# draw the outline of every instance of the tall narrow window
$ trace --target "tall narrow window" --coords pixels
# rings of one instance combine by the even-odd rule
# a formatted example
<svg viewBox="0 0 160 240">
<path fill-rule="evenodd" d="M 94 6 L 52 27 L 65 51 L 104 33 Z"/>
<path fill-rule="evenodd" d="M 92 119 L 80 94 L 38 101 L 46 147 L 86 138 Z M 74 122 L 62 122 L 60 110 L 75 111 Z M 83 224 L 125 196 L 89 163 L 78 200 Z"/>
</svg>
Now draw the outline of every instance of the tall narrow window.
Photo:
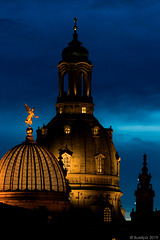
<svg viewBox="0 0 160 240">
<path fill-rule="evenodd" d="M 104 222 L 111 222 L 111 209 L 108 207 L 107 206 L 104 210 Z"/>
<path fill-rule="evenodd" d="M 105 156 L 101 155 L 103 154 L 97 154 L 99 155 L 95 156 L 96 164 L 96 170 L 98 174 L 103 174 L 104 170 L 104 162 Z"/>
<path fill-rule="evenodd" d="M 63 78 L 63 89 L 64 95 L 68 95 L 68 90 L 69 92 L 68 85 L 68 73 L 65 73 L 64 77 Z"/>
<path fill-rule="evenodd" d="M 81 96 L 85 95 L 84 94 L 84 74 L 82 72 L 81 81 Z"/>
<path fill-rule="evenodd" d="M 102 169 L 103 171 L 102 166 L 102 157 L 100 155 L 97 159 L 97 171 L 98 173 L 102 173 Z"/>
</svg>

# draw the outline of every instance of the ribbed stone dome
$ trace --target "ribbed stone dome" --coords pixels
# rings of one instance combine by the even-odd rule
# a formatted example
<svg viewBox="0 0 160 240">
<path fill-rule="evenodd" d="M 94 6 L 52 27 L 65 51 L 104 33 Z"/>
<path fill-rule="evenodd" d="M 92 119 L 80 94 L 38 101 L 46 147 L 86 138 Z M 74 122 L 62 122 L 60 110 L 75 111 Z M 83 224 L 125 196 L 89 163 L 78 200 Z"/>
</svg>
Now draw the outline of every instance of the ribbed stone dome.
<svg viewBox="0 0 160 240">
<path fill-rule="evenodd" d="M 56 158 L 44 147 L 40 146 L 36 143 L 31 141 L 26 141 L 21 144 L 14 147 L 6 153 L 0 162 L 0 191 L 27 191 L 31 190 L 36 191 L 34 190 L 45 191 L 51 191 L 66 192 L 66 183 L 64 175 L 62 170 Z"/>
</svg>

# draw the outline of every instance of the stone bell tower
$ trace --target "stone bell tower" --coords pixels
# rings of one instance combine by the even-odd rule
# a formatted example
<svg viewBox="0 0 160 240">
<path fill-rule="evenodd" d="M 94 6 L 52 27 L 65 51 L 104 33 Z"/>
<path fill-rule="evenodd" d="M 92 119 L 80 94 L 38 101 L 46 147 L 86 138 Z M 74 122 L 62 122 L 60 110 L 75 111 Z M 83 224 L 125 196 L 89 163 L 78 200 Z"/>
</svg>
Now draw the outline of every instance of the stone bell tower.
<svg viewBox="0 0 160 240">
<path fill-rule="evenodd" d="M 76 17 L 74 20 L 75 23 L 74 28 L 73 40 L 69 44 L 69 46 L 65 48 L 62 52 L 62 61 L 58 64 L 59 76 L 59 95 L 57 99 L 56 109 L 57 113 L 87 113 L 92 114 L 94 105 L 93 100 L 91 94 L 91 73 L 92 67 L 91 63 L 88 59 L 88 51 L 85 47 L 81 46 L 83 44 L 78 40 L 77 27 L 76 23 L 77 19 Z M 66 86 L 66 90 L 65 87 L 63 87 Z"/>
<path fill-rule="evenodd" d="M 136 200 L 136 210 L 137 214 L 142 215 L 146 214 L 149 215 L 153 212 L 153 199 L 155 195 L 154 191 L 152 188 L 152 184 L 150 183 L 151 179 L 151 175 L 152 174 L 148 173 L 147 162 L 147 156 L 145 153 L 143 157 L 143 162 L 142 173 L 140 173 L 138 177 L 139 177 L 139 183 L 135 192 Z"/>
<path fill-rule="evenodd" d="M 151 175 L 152 174 L 148 173 L 147 162 L 147 156 L 148 155 L 144 154 L 143 159 L 143 163 L 142 172 L 138 175 L 139 182 L 137 186 L 137 190 L 135 191 L 136 201 L 136 212 L 132 211 L 131 215 L 131 219 L 134 221 L 140 221 L 144 220 L 147 221 L 151 221 L 153 213 L 153 199 L 155 195 L 155 193 L 153 189 L 152 188 L 152 184 L 150 183 L 151 179 Z"/>
</svg>

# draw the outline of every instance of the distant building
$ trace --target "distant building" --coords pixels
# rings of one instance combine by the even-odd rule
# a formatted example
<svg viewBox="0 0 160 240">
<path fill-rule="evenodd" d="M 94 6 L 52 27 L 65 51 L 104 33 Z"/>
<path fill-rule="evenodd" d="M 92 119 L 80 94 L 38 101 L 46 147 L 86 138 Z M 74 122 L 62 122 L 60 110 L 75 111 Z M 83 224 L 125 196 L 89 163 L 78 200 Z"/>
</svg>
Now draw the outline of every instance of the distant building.
<svg viewBox="0 0 160 240">
<path fill-rule="evenodd" d="M 159 231 L 160 211 L 154 211 L 153 208 L 153 200 L 155 196 L 155 192 L 152 188 L 152 184 L 150 183 L 151 179 L 151 175 L 148 171 L 147 164 L 147 156 L 148 155 L 144 154 L 143 159 L 143 164 L 142 171 L 139 175 L 138 178 L 139 182 L 137 186 L 137 190 L 135 191 L 136 201 L 136 211 L 132 210 L 131 214 L 131 222 L 136 226 L 135 228 L 138 232 L 139 228 L 144 231 L 145 228 L 145 232 L 154 232 L 156 237 L 156 231 Z"/>
</svg>

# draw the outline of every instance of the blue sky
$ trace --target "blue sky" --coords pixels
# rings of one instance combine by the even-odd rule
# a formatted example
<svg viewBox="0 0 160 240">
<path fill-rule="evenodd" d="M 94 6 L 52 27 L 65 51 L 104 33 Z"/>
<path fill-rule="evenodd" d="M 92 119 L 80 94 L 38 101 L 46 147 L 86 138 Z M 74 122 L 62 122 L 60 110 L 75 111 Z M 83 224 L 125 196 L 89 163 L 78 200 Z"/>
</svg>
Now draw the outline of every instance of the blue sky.
<svg viewBox="0 0 160 240">
<path fill-rule="evenodd" d="M 135 200 L 134 193 L 137 183 L 137 178 L 142 166 L 143 154 L 148 154 L 148 168 L 152 175 L 152 184 L 156 194 L 154 206 L 160 209 L 160 178 L 159 174 L 160 136 L 160 54 L 160 2 L 156 0 L 89 0 L 70 1 L 32 0 L 25 1 L 15 0 L 0 0 L 0 79 L 1 83 L 0 106 L 0 130 L 1 134 L 0 145 L 0 157 L 13 146 L 23 141 L 25 137 L 25 122 L 26 116 L 25 103 L 32 107 L 36 106 L 35 114 L 40 116 L 33 124 L 34 131 L 44 123 L 48 123 L 55 114 L 55 105 L 58 94 L 58 77 L 57 66 L 61 58 L 61 52 L 72 39 L 74 16 L 78 17 L 78 38 L 89 51 L 89 58 L 94 66 L 92 76 L 92 94 L 95 105 L 94 114 L 104 127 L 112 126 L 114 130 L 114 142 L 121 159 L 120 187 L 124 194 L 122 198 L 122 205 L 128 213 L 133 209 Z"/>
</svg>

